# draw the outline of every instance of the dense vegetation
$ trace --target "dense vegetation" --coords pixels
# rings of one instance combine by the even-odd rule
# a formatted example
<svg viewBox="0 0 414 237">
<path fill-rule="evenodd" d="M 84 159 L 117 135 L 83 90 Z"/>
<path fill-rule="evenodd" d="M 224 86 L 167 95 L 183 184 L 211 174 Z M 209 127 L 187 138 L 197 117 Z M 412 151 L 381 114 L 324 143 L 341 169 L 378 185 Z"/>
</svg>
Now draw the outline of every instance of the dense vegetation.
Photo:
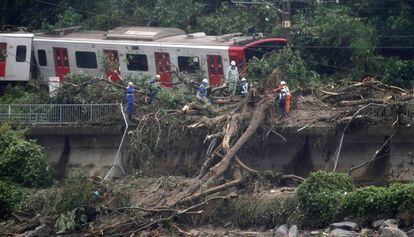
<svg viewBox="0 0 414 237">
<path fill-rule="evenodd" d="M 47 163 L 46 158 L 42 151 L 40 146 L 34 142 L 26 139 L 21 131 L 14 131 L 7 125 L 2 125 L 0 128 L 0 218 L 8 214 L 24 200 L 29 193 L 29 188 L 40 188 L 50 186 L 53 181 L 52 176 L 53 172 Z"/>
<path fill-rule="evenodd" d="M 300 185 L 296 194 L 290 194 L 282 196 L 267 197 L 263 196 L 255 197 L 250 195 L 241 197 L 225 205 L 225 208 L 221 207 L 224 211 L 220 211 L 225 218 L 233 220 L 234 224 L 241 227 L 262 226 L 272 227 L 287 223 L 292 225 L 297 223 L 303 227 L 319 228 L 324 227 L 335 221 L 340 221 L 346 218 L 357 222 L 364 226 L 370 226 L 373 221 L 380 219 L 395 218 L 399 219 L 401 224 L 408 226 L 414 224 L 414 183 L 406 184 L 397 183 L 382 187 L 369 186 L 360 188 L 356 187 L 348 175 L 341 173 L 335 173 L 320 171 L 311 174 L 302 185 Z"/>
</svg>

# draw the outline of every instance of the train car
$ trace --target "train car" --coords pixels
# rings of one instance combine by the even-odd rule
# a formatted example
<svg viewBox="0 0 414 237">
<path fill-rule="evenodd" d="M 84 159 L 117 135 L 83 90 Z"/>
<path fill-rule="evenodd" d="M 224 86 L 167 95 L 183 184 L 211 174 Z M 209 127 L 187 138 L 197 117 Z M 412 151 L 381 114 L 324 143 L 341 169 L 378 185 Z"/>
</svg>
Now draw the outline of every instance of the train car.
<svg viewBox="0 0 414 237">
<path fill-rule="evenodd" d="M 77 73 L 82 72 L 97 76 L 97 77 L 106 76 L 115 81 L 128 76 L 151 75 L 160 74 L 163 85 L 170 88 L 174 83 L 171 74 L 172 67 L 186 74 L 196 74 L 201 70 L 205 78 L 209 78 L 210 84 L 214 86 L 219 85 L 224 78 L 225 70 L 229 65 L 231 60 L 235 60 L 241 69 L 248 60 L 254 57 L 262 58 L 263 54 L 286 45 L 286 39 L 282 38 L 263 39 L 239 34 L 233 34 L 218 36 L 208 36 L 204 33 L 187 34 L 182 30 L 174 28 L 142 27 L 120 27 L 108 32 L 73 32 L 66 34 L 37 34 L 33 41 L 35 58 L 42 78 L 46 80 L 50 77 L 58 77 L 63 81 L 65 75 L 71 72 Z"/>
<path fill-rule="evenodd" d="M 29 81 L 30 77 L 31 59 L 32 46 L 32 42 L 34 35 L 29 33 L 5 33 L 0 35 L 0 82 L 25 81 Z"/>
</svg>

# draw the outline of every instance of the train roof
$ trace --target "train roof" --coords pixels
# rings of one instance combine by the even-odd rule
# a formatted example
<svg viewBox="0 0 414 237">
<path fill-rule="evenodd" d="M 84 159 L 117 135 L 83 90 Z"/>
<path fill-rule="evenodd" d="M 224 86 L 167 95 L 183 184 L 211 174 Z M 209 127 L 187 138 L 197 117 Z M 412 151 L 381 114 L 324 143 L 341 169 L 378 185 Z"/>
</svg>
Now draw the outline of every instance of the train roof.
<svg viewBox="0 0 414 237">
<path fill-rule="evenodd" d="M 226 46 L 243 45 L 258 39 L 251 36 L 244 36 L 240 33 L 229 34 L 218 36 L 209 36 L 202 32 L 188 34 L 184 31 L 176 28 L 146 27 L 127 27 L 123 26 L 109 31 L 85 31 L 63 32 L 44 33 L 36 34 L 35 39 L 56 41 L 55 40 L 88 42 L 92 41 L 103 42 L 109 42 L 140 43 L 146 44 L 151 43 L 164 43 L 174 45 L 194 45 L 217 46 Z"/>
</svg>

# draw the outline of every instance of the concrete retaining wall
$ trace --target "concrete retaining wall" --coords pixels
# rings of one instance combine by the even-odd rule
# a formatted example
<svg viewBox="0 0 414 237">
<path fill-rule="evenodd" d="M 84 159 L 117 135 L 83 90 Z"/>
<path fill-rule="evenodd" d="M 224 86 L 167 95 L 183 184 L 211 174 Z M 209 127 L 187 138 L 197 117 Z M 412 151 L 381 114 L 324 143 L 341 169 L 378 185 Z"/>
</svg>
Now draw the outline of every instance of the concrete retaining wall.
<svg viewBox="0 0 414 237">
<path fill-rule="evenodd" d="M 332 170 L 334 163 L 332 159 L 338 146 L 341 129 L 336 132 L 329 128 L 311 128 L 297 132 L 297 128 L 289 128 L 278 131 L 287 139 L 286 143 L 279 137 L 271 133 L 267 136 L 261 132 L 240 152 L 239 156 L 247 165 L 259 170 L 269 170 L 306 176 L 311 172 L 319 169 Z M 87 167 L 90 175 L 104 176 L 110 168 L 115 157 L 122 135 L 122 127 L 116 128 L 58 128 L 37 128 L 30 131 L 31 137 L 37 139 L 44 148 L 50 162 L 56 166 L 60 174 L 63 176 L 67 167 Z M 382 158 L 352 173 L 355 178 L 362 180 L 382 181 L 397 180 L 403 181 L 414 180 L 414 129 L 407 127 L 397 129 L 391 140 L 390 154 L 384 154 Z M 349 128 L 346 133 L 337 167 L 338 171 L 348 172 L 352 168 L 371 159 L 388 138 L 389 134 L 389 128 L 369 127 L 363 127 L 356 125 Z M 194 175 L 204 160 L 205 153 L 208 144 L 196 144 L 192 150 L 181 150 L 159 154 L 154 168 L 159 174 L 172 175 Z"/>
<path fill-rule="evenodd" d="M 122 136 L 122 127 L 86 127 L 82 128 L 68 127 L 40 127 L 29 130 L 29 137 L 37 140 L 40 145 L 42 145 L 50 163 L 55 166 L 59 175 L 64 176 L 68 167 L 83 167 L 87 169 L 90 176 L 99 176 L 104 177 L 111 167 L 117 152 Z"/>
</svg>

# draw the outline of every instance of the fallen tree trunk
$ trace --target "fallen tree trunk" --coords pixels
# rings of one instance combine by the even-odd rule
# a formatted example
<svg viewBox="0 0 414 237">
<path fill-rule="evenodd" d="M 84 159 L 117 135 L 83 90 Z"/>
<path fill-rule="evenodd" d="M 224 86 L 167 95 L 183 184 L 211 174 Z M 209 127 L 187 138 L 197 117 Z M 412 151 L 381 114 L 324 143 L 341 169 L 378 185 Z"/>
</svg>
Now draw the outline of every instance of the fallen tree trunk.
<svg viewBox="0 0 414 237">
<path fill-rule="evenodd" d="M 384 102 L 384 100 L 380 99 L 361 99 L 363 100 L 346 101 L 340 101 L 339 104 L 341 106 L 350 106 L 363 105 L 373 103 L 379 104 L 383 104 Z"/>
</svg>

